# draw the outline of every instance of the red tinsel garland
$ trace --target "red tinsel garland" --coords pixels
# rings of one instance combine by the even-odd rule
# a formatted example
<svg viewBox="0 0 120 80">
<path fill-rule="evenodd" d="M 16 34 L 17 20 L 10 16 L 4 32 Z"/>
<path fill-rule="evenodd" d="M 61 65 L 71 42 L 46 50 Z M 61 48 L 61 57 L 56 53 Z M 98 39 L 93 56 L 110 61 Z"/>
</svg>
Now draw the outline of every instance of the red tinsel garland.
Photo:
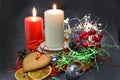
<svg viewBox="0 0 120 80">
<path fill-rule="evenodd" d="M 45 39 L 41 39 L 43 40 L 40 40 L 36 41 L 38 40 L 30 41 L 26 46 L 26 48 L 32 52 L 36 52 L 38 47 L 40 44 L 41 43 L 45 41 Z"/>
</svg>

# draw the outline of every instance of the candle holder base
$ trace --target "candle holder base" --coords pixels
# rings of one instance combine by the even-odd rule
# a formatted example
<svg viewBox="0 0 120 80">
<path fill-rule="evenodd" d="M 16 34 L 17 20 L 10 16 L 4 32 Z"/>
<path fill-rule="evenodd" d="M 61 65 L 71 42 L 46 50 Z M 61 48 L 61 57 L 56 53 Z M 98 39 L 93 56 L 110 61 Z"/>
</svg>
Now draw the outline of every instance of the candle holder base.
<svg viewBox="0 0 120 80">
<path fill-rule="evenodd" d="M 63 51 L 63 50 L 68 48 L 69 46 L 67 42 L 64 42 L 64 43 L 63 47 L 57 48 L 49 48 L 45 43 L 44 41 L 43 43 L 41 43 L 37 50 L 40 52 L 46 53 L 52 55 L 56 53 L 56 52 Z"/>
</svg>

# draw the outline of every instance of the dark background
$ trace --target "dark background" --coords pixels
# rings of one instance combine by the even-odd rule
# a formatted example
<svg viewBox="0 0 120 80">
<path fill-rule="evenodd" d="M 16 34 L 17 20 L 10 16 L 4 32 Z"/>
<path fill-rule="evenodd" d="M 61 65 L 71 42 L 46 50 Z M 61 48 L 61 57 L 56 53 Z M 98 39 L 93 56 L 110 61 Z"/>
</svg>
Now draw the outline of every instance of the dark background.
<svg viewBox="0 0 120 80">
<path fill-rule="evenodd" d="M 113 36 L 119 46 L 119 41 L 120 35 L 119 31 L 120 29 L 120 1 L 118 0 L 0 0 L 0 80 L 14 80 L 13 73 L 6 72 L 8 71 L 6 70 L 10 70 L 13 64 L 13 54 L 16 50 L 21 49 L 25 47 L 24 32 L 24 25 L 23 21 L 26 16 L 28 16 L 32 15 L 31 11 L 33 6 L 35 6 L 38 10 L 38 15 L 42 16 L 42 18 L 44 14 L 43 12 L 48 9 L 51 8 L 53 3 L 56 3 L 58 6 L 58 8 L 63 9 L 65 12 L 65 18 L 67 17 L 74 18 L 72 17 L 77 17 L 82 18 L 85 14 L 90 13 L 94 16 L 101 17 L 99 18 L 104 18 L 108 23 L 108 27 L 106 30 Z M 114 67 L 106 63 L 105 63 L 99 66 L 101 71 L 98 74 L 95 69 L 92 69 L 91 72 L 89 71 L 79 78 L 78 80 L 120 80 L 120 68 L 116 67 Z M 119 50 L 113 49 L 111 54 L 112 58 L 111 57 L 112 62 L 116 64 L 120 64 L 120 57 Z M 111 40 L 111 39 L 105 41 L 108 42 L 113 43 Z M 66 80 L 62 78 L 61 78 L 61 80 Z M 62 77 L 64 76 L 59 76 Z"/>
</svg>

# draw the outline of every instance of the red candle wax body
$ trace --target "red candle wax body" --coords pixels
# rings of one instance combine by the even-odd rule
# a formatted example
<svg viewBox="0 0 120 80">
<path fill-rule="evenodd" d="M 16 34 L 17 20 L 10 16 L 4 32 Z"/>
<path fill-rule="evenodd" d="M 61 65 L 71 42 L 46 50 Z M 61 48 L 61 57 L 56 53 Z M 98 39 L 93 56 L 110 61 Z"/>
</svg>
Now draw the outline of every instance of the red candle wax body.
<svg viewBox="0 0 120 80">
<path fill-rule="evenodd" d="M 29 16 L 31 17 L 26 17 L 24 20 L 25 36 L 25 41 L 26 39 L 25 43 L 26 41 L 26 47 L 28 43 L 29 45 L 29 42 L 36 40 L 41 40 L 43 35 L 43 19 L 41 17 L 37 17 Z"/>
</svg>

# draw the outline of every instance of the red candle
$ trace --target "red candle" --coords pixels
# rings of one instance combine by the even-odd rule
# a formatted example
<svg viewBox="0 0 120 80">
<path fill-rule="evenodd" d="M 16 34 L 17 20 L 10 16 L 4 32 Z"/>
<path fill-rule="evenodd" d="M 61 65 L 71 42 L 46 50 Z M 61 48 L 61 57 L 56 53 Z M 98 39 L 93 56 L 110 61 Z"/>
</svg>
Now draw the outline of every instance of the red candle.
<svg viewBox="0 0 120 80">
<path fill-rule="evenodd" d="M 43 34 L 43 21 L 42 17 L 40 17 L 36 16 L 36 10 L 34 7 L 32 11 L 33 15 L 33 16 L 26 17 L 24 20 L 25 36 L 25 40 L 26 44 L 27 47 L 27 44 L 30 44 L 28 43 L 36 40 L 41 40 L 43 35 L 42 32 Z"/>
</svg>

